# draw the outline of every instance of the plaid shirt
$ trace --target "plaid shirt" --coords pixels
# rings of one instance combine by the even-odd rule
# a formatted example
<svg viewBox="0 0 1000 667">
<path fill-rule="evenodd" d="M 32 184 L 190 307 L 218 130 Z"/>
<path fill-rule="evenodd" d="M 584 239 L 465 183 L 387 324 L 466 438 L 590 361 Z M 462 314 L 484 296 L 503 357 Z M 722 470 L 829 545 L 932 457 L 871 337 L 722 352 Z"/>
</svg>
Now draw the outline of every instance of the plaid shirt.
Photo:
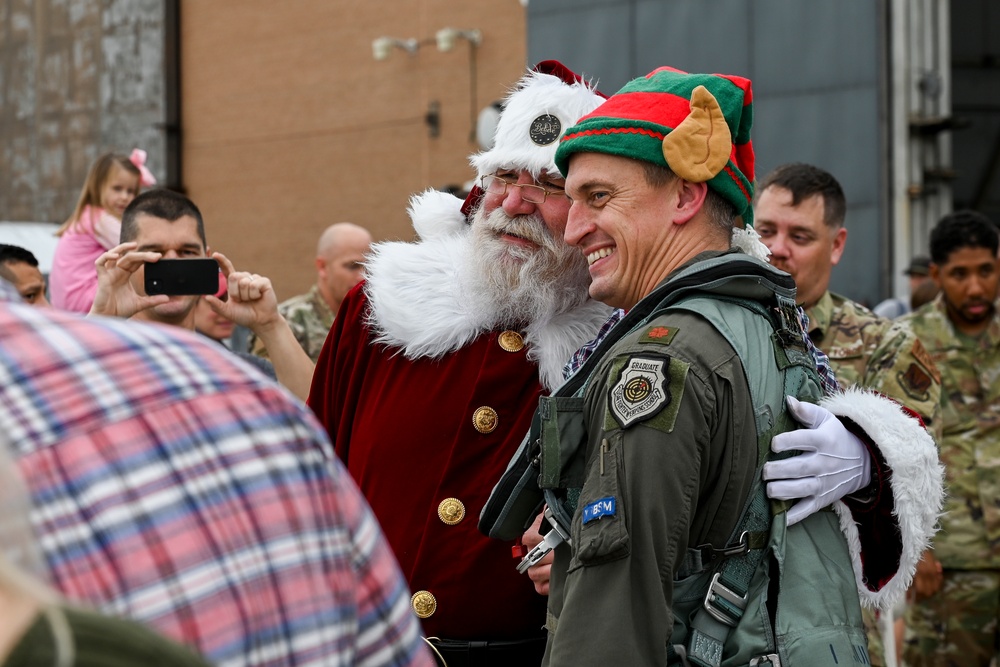
<svg viewBox="0 0 1000 667">
<path fill-rule="evenodd" d="M 14 448 L 34 504 L 32 519 L 55 586 L 71 598 L 145 623 L 168 636 L 190 644 L 218 665 L 432 665 L 409 605 L 407 586 L 370 510 L 334 455 L 325 434 L 305 407 L 213 343 L 179 330 L 99 318 L 89 319 L 7 302 L 18 298 L 0 286 L 0 429 Z"/>
<path fill-rule="evenodd" d="M 590 357 L 616 324 L 624 318 L 626 312 L 621 309 L 616 309 L 602 326 L 595 338 L 578 349 L 563 368 L 563 375 L 567 380 L 580 370 L 586 361 Z M 798 307 L 797 312 L 805 345 L 815 358 L 820 379 L 825 393 L 831 395 L 837 392 L 840 388 L 830 365 L 828 356 L 817 348 L 807 334 L 809 320 L 803 308 Z"/>
</svg>

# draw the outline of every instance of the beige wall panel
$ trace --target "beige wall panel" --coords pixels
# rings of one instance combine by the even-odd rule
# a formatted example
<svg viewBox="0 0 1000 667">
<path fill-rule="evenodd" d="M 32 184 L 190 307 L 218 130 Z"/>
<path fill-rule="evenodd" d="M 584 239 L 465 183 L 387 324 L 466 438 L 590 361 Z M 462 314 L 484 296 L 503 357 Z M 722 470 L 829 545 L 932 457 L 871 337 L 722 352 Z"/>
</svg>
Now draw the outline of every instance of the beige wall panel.
<svg viewBox="0 0 1000 667">
<path fill-rule="evenodd" d="M 464 183 L 473 177 L 466 157 L 479 148 L 470 138 L 475 113 L 504 94 L 525 68 L 524 10 L 517 0 L 471 1 L 394 0 L 370 2 L 338 0 L 290 0 L 278 3 L 253 0 L 187 0 L 181 6 L 183 178 L 189 193 L 205 214 L 210 244 L 231 256 L 239 267 L 270 276 L 281 299 L 305 290 L 316 279 L 312 260 L 318 235 L 327 224 L 347 219 L 370 228 L 377 240 L 413 238 L 405 210 L 409 195 L 427 188 Z M 470 71 L 470 46 L 460 39 L 452 52 L 439 53 L 432 40 L 437 30 L 445 26 L 481 29 L 484 40 L 476 52 L 475 98 Z M 380 35 L 424 41 L 415 56 L 397 49 L 383 62 L 373 60 L 371 41 Z M 440 134 L 432 138 L 424 117 L 433 102 L 439 107 Z"/>
</svg>

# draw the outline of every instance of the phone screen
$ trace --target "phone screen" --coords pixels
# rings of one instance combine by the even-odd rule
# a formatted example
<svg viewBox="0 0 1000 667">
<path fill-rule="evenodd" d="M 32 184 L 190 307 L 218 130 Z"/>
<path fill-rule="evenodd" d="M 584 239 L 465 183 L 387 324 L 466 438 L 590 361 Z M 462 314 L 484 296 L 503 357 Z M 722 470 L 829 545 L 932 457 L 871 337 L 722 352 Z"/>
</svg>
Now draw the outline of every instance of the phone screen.
<svg viewBox="0 0 1000 667">
<path fill-rule="evenodd" d="M 195 258 L 191 259 L 161 259 L 156 262 L 145 263 L 144 284 L 146 293 L 150 295 L 158 294 L 175 295 L 196 295 L 215 294 L 219 289 L 219 266 L 214 258 Z"/>
</svg>

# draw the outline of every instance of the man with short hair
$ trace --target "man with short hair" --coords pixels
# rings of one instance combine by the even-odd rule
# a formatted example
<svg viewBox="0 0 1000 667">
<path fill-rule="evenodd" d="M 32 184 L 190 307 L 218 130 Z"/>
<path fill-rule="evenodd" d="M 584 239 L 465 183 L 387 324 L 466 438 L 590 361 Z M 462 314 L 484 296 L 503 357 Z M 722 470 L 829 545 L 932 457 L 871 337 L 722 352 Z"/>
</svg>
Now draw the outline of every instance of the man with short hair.
<svg viewBox="0 0 1000 667">
<path fill-rule="evenodd" d="M 363 278 L 363 261 L 372 243 L 371 234 L 363 227 L 347 222 L 330 225 L 319 238 L 315 262 L 317 273 L 317 280 L 307 293 L 295 296 L 279 304 L 278 310 L 288 323 L 299 343 L 314 363 L 317 359 L 345 295 Z M 251 349 L 260 356 L 267 357 L 268 353 L 263 343 L 251 341 Z"/>
<path fill-rule="evenodd" d="M 864 639 L 847 544 L 829 512 L 815 513 L 788 530 L 779 511 L 768 534 L 771 516 L 746 507 L 768 507 L 759 465 L 769 445 L 784 452 L 794 418 L 811 425 L 834 417 L 814 406 L 785 399 L 786 393 L 813 401 L 819 397 L 819 382 L 795 315 L 793 283 L 787 275 L 731 249 L 736 219 L 752 224 L 753 164 L 750 81 L 729 75 L 692 75 L 662 67 L 632 83 L 565 132 L 555 158 L 571 202 L 564 239 L 583 253 L 589 265 L 591 297 L 627 312 L 574 378 L 539 406 L 538 418 L 538 481 L 545 493 L 554 532 L 570 538 L 557 546 L 546 627 L 550 631 L 545 664 L 715 664 L 728 659 L 741 664 L 830 664 L 864 655 Z M 844 494 L 867 487 L 866 457 L 846 442 L 838 455 L 851 462 L 832 472 Z M 909 421 L 898 408 L 883 404 L 880 416 L 851 414 L 865 432 Z M 878 564 L 879 555 L 869 554 L 869 587 L 900 562 Z M 784 570 L 756 567 L 771 549 L 784 563 Z M 883 451 L 892 464 L 904 460 L 899 440 Z M 812 581 L 783 596 L 783 582 L 799 582 L 798 576 Z M 849 510 L 836 502 L 846 530 L 855 525 Z M 756 547 L 746 543 L 750 532 L 768 533 Z M 825 403 L 836 413 L 847 407 L 836 398 Z M 932 522 L 936 507 L 927 507 L 920 523 Z M 933 444 L 921 441 L 922 456 L 933 455 Z"/>
<path fill-rule="evenodd" d="M 26 249 L 8 244 L 0 244 L 0 277 L 12 283 L 25 302 L 38 307 L 50 307 L 46 295 L 46 281 L 39 268 L 39 264 L 33 253 Z"/>
<path fill-rule="evenodd" d="M 787 272 L 795 279 L 798 303 L 804 307 L 809 318 L 809 334 L 813 341 L 829 358 L 837 378 L 844 387 L 858 385 L 879 391 L 898 401 L 921 417 L 928 428 L 935 429 L 939 418 L 939 387 L 935 379 L 937 372 L 920 341 L 907 326 L 877 316 L 864 306 L 829 290 L 832 271 L 843 255 L 848 233 L 845 227 L 846 202 L 841 186 L 831 174 L 813 165 L 793 163 L 778 167 L 761 180 L 754 208 L 755 228 L 770 251 L 769 263 Z"/>
<path fill-rule="evenodd" d="M 163 188 L 143 192 L 128 205 L 122 219 L 121 244 L 101 255 L 97 260 L 98 288 L 90 313 L 172 325 L 194 331 L 195 307 L 201 297 L 215 310 L 238 324 L 251 328 L 268 346 L 277 379 L 302 399 L 306 397 L 314 366 L 297 342 L 287 322 L 277 313 L 275 296 L 269 280 L 259 275 L 236 271 L 228 258 L 217 252 L 213 254 L 229 284 L 229 298 L 224 302 L 212 295 L 147 295 L 144 286 L 145 264 L 162 259 L 205 258 L 208 250 L 201 213 L 195 204 L 184 195 Z"/>
<path fill-rule="evenodd" d="M 809 333 L 814 343 L 828 356 L 835 375 L 844 387 L 860 386 L 877 391 L 895 400 L 921 417 L 933 436 L 939 435 L 940 393 L 937 371 L 920 341 L 908 326 L 877 316 L 864 306 L 829 290 L 832 269 L 841 260 L 849 233 L 845 227 L 846 201 L 841 185 L 829 172 L 809 164 L 792 163 L 778 167 L 761 180 L 754 208 L 755 227 L 771 254 L 769 260 L 773 265 L 788 272 L 795 281 L 799 304 L 804 307 L 809 318 Z M 865 619 L 872 665 L 880 667 L 886 664 L 884 643 L 874 614 L 866 612 Z"/>
<path fill-rule="evenodd" d="M 987 667 L 998 655 L 1000 612 L 1000 492 L 996 483 L 1000 475 L 1000 319 L 996 305 L 1000 281 L 997 263 L 998 235 L 996 226 L 985 215 L 969 210 L 946 214 L 930 233 L 931 277 L 942 290 L 935 300 L 903 318 L 921 338 L 941 374 L 942 418 L 941 458 L 945 465 L 947 495 L 940 529 L 918 570 L 914 588 L 915 598 L 907 616 L 906 664 L 912 667 L 927 667 L 945 664 L 957 667 Z"/>
<path fill-rule="evenodd" d="M 349 665 L 427 667 L 433 664 L 420 639 L 418 624 L 409 611 L 406 585 L 374 516 L 334 455 L 325 435 L 305 406 L 204 338 L 175 327 L 158 327 L 46 310 L 43 314 L 16 303 L 17 295 L 0 281 L 0 428 L 8 437 L 33 504 L 32 521 L 53 585 L 69 599 L 141 622 L 202 652 L 212 664 L 245 667 Z"/>
</svg>

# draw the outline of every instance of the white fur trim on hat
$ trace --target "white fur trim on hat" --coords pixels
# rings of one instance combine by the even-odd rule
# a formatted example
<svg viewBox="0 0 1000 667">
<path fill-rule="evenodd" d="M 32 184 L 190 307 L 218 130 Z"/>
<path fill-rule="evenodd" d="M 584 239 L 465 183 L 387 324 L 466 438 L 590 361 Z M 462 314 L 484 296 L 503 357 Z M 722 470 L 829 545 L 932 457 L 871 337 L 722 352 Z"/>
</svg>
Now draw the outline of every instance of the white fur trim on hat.
<svg viewBox="0 0 1000 667">
<path fill-rule="evenodd" d="M 454 234 L 463 231 L 468 227 L 465 217 L 462 213 L 463 200 L 451 194 L 433 189 L 429 189 L 411 197 L 407 211 L 411 219 L 415 231 L 421 239 L 427 239 Z"/>
<path fill-rule="evenodd" d="M 943 478 L 944 474 L 933 438 L 895 402 L 876 393 L 858 388 L 851 388 L 822 400 L 820 404 L 838 417 L 847 417 L 857 424 L 875 444 L 891 470 L 890 484 L 902 545 L 898 570 L 880 591 L 872 591 L 864 580 L 861 559 L 861 544 L 854 518 L 845 504 L 839 501 L 834 504 L 851 553 L 859 593 L 863 605 L 874 608 L 888 609 L 903 597 L 913 578 L 917 563 L 936 532 L 944 496 Z"/>
<path fill-rule="evenodd" d="M 524 169 L 536 178 L 542 173 L 559 174 L 553 159 L 561 137 L 578 119 L 592 111 L 605 100 L 588 85 L 583 83 L 567 84 L 557 76 L 532 71 L 522 77 L 506 100 L 495 134 L 495 144 L 490 150 L 473 155 L 469 161 L 480 175 L 494 174 L 498 169 Z M 559 127 L 544 138 L 552 140 L 544 145 L 535 144 L 529 132 L 535 120 L 549 114 L 558 119 Z"/>
</svg>

